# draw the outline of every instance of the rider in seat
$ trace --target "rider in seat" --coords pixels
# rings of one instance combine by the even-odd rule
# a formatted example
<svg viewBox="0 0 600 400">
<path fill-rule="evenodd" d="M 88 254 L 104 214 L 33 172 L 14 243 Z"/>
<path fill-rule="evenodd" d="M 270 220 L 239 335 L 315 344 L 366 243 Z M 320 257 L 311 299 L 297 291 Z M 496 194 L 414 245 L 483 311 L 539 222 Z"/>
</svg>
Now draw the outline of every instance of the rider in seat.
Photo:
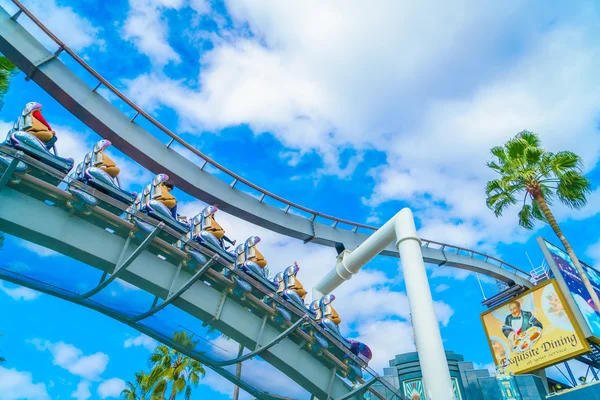
<svg viewBox="0 0 600 400">
<path fill-rule="evenodd" d="M 214 211 L 206 218 L 211 225 L 205 230 L 214 235 L 217 239 L 225 241 L 235 246 L 236 240 L 232 240 L 227 237 L 224 230 L 216 220 Z"/>
<path fill-rule="evenodd" d="M 286 271 L 286 273 L 288 280 L 287 284 L 287 288 L 292 290 L 297 293 L 304 302 L 307 292 L 303 286 L 296 276 L 299 270 L 297 262 L 295 261 L 293 266 L 289 267 Z"/>
<path fill-rule="evenodd" d="M 267 261 L 262 254 L 256 247 L 257 246 L 253 246 L 252 249 L 253 250 L 251 254 L 247 259 L 256 263 L 260 268 L 264 270 L 264 269 L 267 265 Z"/>
<path fill-rule="evenodd" d="M 161 192 L 162 193 L 159 197 L 155 198 L 164 205 L 170 210 L 172 215 L 174 219 L 178 220 L 179 219 L 185 221 L 187 220 L 187 217 L 182 216 L 178 216 L 177 211 L 177 199 L 170 193 L 174 189 L 174 185 L 170 181 L 165 181 L 160 184 L 162 189 Z"/>
<path fill-rule="evenodd" d="M 120 172 L 120 168 L 116 166 L 116 163 L 112 159 L 108 157 L 104 151 L 104 147 L 98 154 L 98 160 L 101 160 L 99 164 L 95 166 L 101 169 L 113 178 L 116 178 Z"/>
<path fill-rule="evenodd" d="M 32 109 L 28 114 L 24 115 L 25 119 L 30 116 L 31 122 L 30 126 L 26 129 L 25 128 L 26 132 L 30 133 L 37 137 L 41 141 L 45 144 L 47 149 L 51 149 L 57 140 L 55 133 L 47 122 L 42 115 L 41 111 L 42 107 L 40 103 L 33 103 L 35 104 Z"/>
<path fill-rule="evenodd" d="M 323 298 L 323 304 L 324 304 L 322 317 L 324 318 L 328 318 L 329 319 L 337 325 L 341 324 L 341 319 L 338 313 L 331 304 L 335 298 L 333 295 L 328 295 Z"/>
</svg>

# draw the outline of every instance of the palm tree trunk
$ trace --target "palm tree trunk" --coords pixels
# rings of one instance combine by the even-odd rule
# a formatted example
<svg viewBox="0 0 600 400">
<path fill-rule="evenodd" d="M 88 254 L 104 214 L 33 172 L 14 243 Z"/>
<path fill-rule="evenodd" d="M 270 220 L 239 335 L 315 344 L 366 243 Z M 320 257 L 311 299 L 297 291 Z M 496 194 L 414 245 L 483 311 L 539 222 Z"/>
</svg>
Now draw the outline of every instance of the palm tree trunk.
<svg viewBox="0 0 600 400">
<path fill-rule="evenodd" d="M 597 295 L 586 274 L 581 265 L 570 244 L 564 236 L 547 203 L 541 194 L 536 194 L 534 198 L 553 230 L 561 242 L 576 268 L 581 278 L 583 283 L 590 295 L 594 304 L 595 311 L 600 312 L 600 300 Z"/>
<path fill-rule="evenodd" d="M 239 379 L 241 378 L 242 363 L 238 362 L 236 365 L 236 378 Z M 232 400 L 238 400 L 239 398 L 239 388 L 236 384 L 234 387 L 233 396 Z M 242 356 L 244 347 L 240 343 L 238 358 Z"/>
<path fill-rule="evenodd" d="M 239 379 L 241 376 L 242 363 L 241 362 L 236 364 L 236 377 Z M 239 388 L 236 384 L 236 386 L 234 386 L 233 396 L 233 400 L 238 400 L 239 398 Z"/>
</svg>

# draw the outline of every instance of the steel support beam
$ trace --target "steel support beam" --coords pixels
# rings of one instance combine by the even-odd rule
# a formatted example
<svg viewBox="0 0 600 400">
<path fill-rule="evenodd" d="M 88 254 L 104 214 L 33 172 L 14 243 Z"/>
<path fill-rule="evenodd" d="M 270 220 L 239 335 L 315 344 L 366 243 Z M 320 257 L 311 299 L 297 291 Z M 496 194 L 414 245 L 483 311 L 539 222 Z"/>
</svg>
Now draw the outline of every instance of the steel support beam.
<svg viewBox="0 0 600 400">
<path fill-rule="evenodd" d="M 215 362 L 211 365 L 222 367 L 232 365 L 241 362 L 245 361 L 252 358 L 269 349 L 280 342 L 296 330 L 301 324 L 305 322 L 306 317 L 298 320 L 279 335 L 273 339 L 267 344 L 247 354 L 230 360 L 224 361 Z"/>
<path fill-rule="evenodd" d="M 375 378 L 371 378 L 371 379 L 367 381 L 361 385 L 357 387 L 352 391 L 347 394 L 335 399 L 336 400 L 347 400 L 353 397 L 353 396 L 358 395 L 362 393 L 366 390 L 372 385 L 378 381 L 379 380 Z"/>
<path fill-rule="evenodd" d="M 160 305 L 156 305 L 157 299 L 153 304 L 152 308 L 148 311 L 144 313 L 134 317 L 130 318 L 130 322 L 136 322 L 143 319 L 153 315 L 157 312 L 163 309 L 170 304 L 179 297 L 195 283 L 213 264 L 219 257 L 218 255 L 215 255 L 198 270 L 177 292 L 173 293 L 170 291 L 168 297 Z M 176 277 L 179 275 L 177 272 Z M 180 270 L 178 267 L 178 273 Z"/>
<path fill-rule="evenodd" d="M 68 218 L 68 212 L 58 207 L 50 207 L 43 202 L 8 187 L 0 193 L 0 230 L 70 256 L 74 259 L 103 271 L 113 271 L 126 239 L 113 234 L 81 218 Z M 222 293 L 213 287 L 196 281 L 175 300 L 172 304 L 202 321 L 210 321 L 220 308 L 219 318 L 211 324 L 221 332 L 247 348 L 255 348 L 256 334 L 261 328 L 263 317 L 249 312 L 245 306 L 232 299 L 222 303 Z M 278 345 L 262 351 L 261 358 L 278 369 L 318 398 L 326 399 L 330 380 L 330 368 L 286 336 Z M 155 296 L 167 298 L 177 266 L 159 258 L 147 251 L 142 251 L 123 272 L 122 279 Z M 334 376 L 331 393 L 334 398 L 341 396 L 352 390 L 340 377 Z M 269 343 L 282 333 L 274 325 L 266 324 L 261 341 Z M 194 274 L 182 270 L 173 287 L 183 287 Z M 128 321 L 121 316 L 118 318 L 142 331 L 143 325 Z M 71 300 L 79 304 L 96 303 L 72 297 Z"/>
<path fill-rule="evenodd" d="M 93 289 L 76 297 L 81 300 L 91 297 L 99 292 L 121 275 L 150 244 L 160 231 L 163 224 L 161 221 L 160 225 L 153 230 L 132 253 L 124 262 L 119 263 L 121 260 L 117 263 L 112 274 Z M 126 250 L 129 239 L 128 238 L 121 254 L 123 255 Z"/>
<path fill-rule="evenodd" d="M 16 169 L 20 160 L 17 158 L 13 158 L 11 162 L 5 170 L 0 178 L 0 192 L 6 186 Z"/>
</svg>

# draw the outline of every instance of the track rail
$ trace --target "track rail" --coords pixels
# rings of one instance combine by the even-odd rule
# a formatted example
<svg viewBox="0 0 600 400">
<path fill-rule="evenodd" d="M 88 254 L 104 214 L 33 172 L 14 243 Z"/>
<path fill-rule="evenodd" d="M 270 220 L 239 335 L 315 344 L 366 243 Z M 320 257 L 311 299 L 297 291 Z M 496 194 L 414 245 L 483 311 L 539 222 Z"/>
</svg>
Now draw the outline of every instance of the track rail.
<svg viewBox="0 0 600 400">
<path fill-rule="evenodd" d="M 40 201 L 50 200 L 54 208 L 69 210 L 68 202 L 74 200 L 73 195 L 35 176 L 39 175 L 57 182 L 68 183 L 78 190 L 94 197 L 99 201 L 119 212 L 131 215 L 153 227 L 153 231 L 145 238 L 138 237 L 139 245 L 125 260 L 124 252 L 129 246 L 130 238 L 129 234 L 137 229 L 132 223 L 98 206 L 90 206 L 91 214 L 76 214 L 93 226 L 103 228 L 110 225 L 112 234 L 128 239 L 110 275 L 104 275 L 96 287 L 83 293 L 69 295 L 67 300 L 87 306 L 85 302 L 104 289 L 117 278 L 124 279 L 129 267 L 145 251 L 155 246 L 153 254 L 162 254 L 162 260 L 178 266 L 164 301 L 157 305 L 153 305 L 148 311 L 133 316 L 127 315 L 107 314 L 139 330 L 139 322 L 155 315 L 167 306 L 177 301 L 199 280 L 206 280 L 226 286 L 231 284 L 230 280 L 210 268 L 218 263 L 262 294 L 257 297 L 248 293 L 249 301 L 268 315 L 274 314 L 274 310 L 259 299 L 266 296 L 306 324 L 310 325 L 348 358 L 352 360 L 368 374 L 374 377 L 390 390 L 394 391 L 366 362 L 349 351 L 342 342 L 332 336 L 296 307 L 277 296 L 267 287 L 240 271 L 211 251 L 184 237 L 179 233 L 150 217 L 138 212 L 132 214 L 128 206 L 115 200 L 91 187 L 73 180 L 68 176 L 27 155 L 12 148 L 0 144 L 0 155 L 6 155 L 29 166 L 28 171 L 18 173 L 19 182 L 8 186 Z M 165 236 L 157 237 L 159 232 L 170 237 L 170 243 L 180 239 L 197 252 L 204 254 L 206 262 L 197 269 L 192 269 L 193 275 L 186 281 L 181 281 L 179 290 L 172 290 L 182 274 L 182 260 L 191 260 L 189 255 L 165 241 Z M 293 329 L 268 344 L 263 344 L 251 354 L 257 355 L 263 353 L 292 333 L 300 335 L 301 339 L 311 341 L 310 336 Z M 231 363 L 212 360 L 200 355 L 195 355 L 205 364 L 230 380 L 231 376 L 220 368 Z M 347 366 L 329 350 L 322 350 L 330 364 L 346 370 Z M 12 282 L 46 292 L 26 280 L 14 280 L 10 274 L 2 278 Z M 7 184 L 16 172 L 7 167 L 0 175 L 0 180 L 6 178 Z M 365 390 L 369 390 L 376 397 L 386 400 L 374 389 L 366 385 Z M 29 234 L 23 235 L 23 231 L 18 230 L 23 238 L 30 239 Z M 59 292 L 53 290 L 52 294 L 62 298 Z M 252 358 L 247 354 L 241 361 Z M 64 250 L 52 247 L 55 251 L 64 252 Z M 148 286 L 142 289 L 150 293 Z M 92 266 L 92 262 L 83 262 Z M 156 339 L 170 344 L 163 339 Z M 247 390 L 254 390 L 248 385 Z M 15 210 L 16 206 L 7 208 Z"/>
<path fill-rule="evenodd" d="M 58 50 L 54 53 L 39 60 L 35 63 L 27 74 L 30 79 L 41 66 L 57 58 L 62 53 L 68 54 L 74 61 L 98 81 L 92 92 L 96 92 L 99 88 L 103 86 L 132 109 L 136 114 L 129 120 L 132 124 L 140 116 L 144 118 L 170 138 L 165 148 L 169 148 L 176 142 L 185 149 L 203 160 L 200 170 L 207 172 L 205 168 L 208 164 L 231 179 L 229 186 L 234 189 L 238 185 L 242 184 L 259 193 L 259 198 L 255 199 L 248 195 L 244 194 L 263 205 L 266 197 L 283 204 L 283 208 L 277 209 L 284 214 L 291 214 L 295 211 L 299 211 L 293 216 L 299 216 L 300 212 L 308 214 L 309 218 L 301 217 L 309 222 L 314 236 L 306 238 L 305 233 L 291 229 L 275 229 L 275 223 L 266 223 L 259 217 L 250 221 L 269 229 L 298 238 L 303 237 L 305 241 L 313 241 L 331 246 L 333 242 L 329 237 L 337 236 L 344 231 L 362 236 L 357 230 L 361 229 L 370 234 L 379 228 L 377 227 L 331 216 L 290 201 L 260 187 L 218 163 L 198 150 L 162 124 L 136 104 L 95 70 L 53 33 L 32 13 L 18 0 L 11 0 L 20 10 L 11 18 L 15 20 L 22 14 L 26 15 L 32 22 L 58 46 Z M 530 279 L 530 274 L 519 268 L 496 257 L 474 250 L 422 238 L 423 247 L 440 251 L 444 257 L 438 264 L 445 264 L 446 253 L 465 256 L 494 265 L 526 280 Z M 324 227 L 334 231 L 327 238 L 318 236 L 314 221 L 318 218 L 325 222 Z M 231 211 L 228 207 L 223 209 L 239 217 L 251 215 L 252 211 L 236 212 L 235 207 Z M 148 168 L 148 162 L 135 157 L 131 152 L 124 152 Z M 383 255 L 398 255 L 395 251 L 384 251 Z M 351 242 L 362 241 L 353 237 Z M 93 130 L 92 124 L 85 121 Z M 323 228 L 318 230 L 323 233 Z M 447 265 L 453 266 L 451 262 Z"/>
</svg>

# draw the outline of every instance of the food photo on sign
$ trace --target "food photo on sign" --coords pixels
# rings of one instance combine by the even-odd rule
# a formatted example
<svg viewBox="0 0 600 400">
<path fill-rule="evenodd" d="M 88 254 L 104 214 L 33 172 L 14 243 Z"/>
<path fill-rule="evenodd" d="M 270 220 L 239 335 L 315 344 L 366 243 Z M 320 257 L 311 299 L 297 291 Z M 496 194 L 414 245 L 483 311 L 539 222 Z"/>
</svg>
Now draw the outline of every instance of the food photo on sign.
<svg viewBox="0 0 600 400">
<path fill-rule="evenodd" d="M 505 367 L 506 372 L 519 373 L 524 373 L 563 361 L 589 351 L 589 346 L 581 331 L 577 325 L 554 280 L 550 280 L 514 298 L 509 301 L 482 314 L 481 318 L 496 365 Z"/>
</svg>

